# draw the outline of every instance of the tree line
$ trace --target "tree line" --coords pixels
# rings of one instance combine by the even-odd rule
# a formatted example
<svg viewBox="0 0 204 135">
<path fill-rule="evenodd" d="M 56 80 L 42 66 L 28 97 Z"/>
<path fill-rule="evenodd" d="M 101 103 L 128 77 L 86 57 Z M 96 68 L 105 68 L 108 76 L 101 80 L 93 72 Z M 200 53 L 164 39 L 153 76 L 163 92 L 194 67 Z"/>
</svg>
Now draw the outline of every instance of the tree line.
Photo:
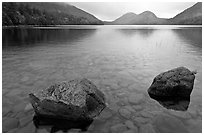
<svg viewBox="0 0 204 135">
<path fill-rule="evenodd" d="M 102 22 L 101 21 L 91 22 L 86 18 L 82 17 L 75 17 L 75 16 L 64 13 L 53 12 L 51 13 L 44 10 L 42 11 L 38 9 L 30 7 L 28 4 L 19 4 L 12 2 L 7 2 L 9 3 L 3 2 L 2 5 L 2 24 L 3 26 L 22 25 L 59 25 L 78 24 L 102 24 Z"/>
</svg>

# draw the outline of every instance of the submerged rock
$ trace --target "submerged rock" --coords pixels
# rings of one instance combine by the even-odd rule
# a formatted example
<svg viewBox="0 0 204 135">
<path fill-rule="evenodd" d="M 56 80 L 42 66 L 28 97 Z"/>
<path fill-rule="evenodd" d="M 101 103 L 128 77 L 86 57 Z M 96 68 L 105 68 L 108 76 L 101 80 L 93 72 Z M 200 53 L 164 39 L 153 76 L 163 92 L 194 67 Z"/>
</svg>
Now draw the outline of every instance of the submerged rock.
<svg viewBox="0 0 204 135">
<path fill-rule="evenodd" d="M 142 94 L 131 94 L 128 98 L 129 103 L 134 104 L 138 104 L 144 101 L 144 95 Z"/>
<path fill-rule="evenodd" d="M 127 119 L 130 119 L 131 117 L 131 113 L 128 109 L 124 108 L 122 108 L 118 110 L 120 115 Z"/>
<path fill-rule="evenodd" d="M 30 122 L 32 122 L 33 118 L 33 116 L 31 115 L 27 115 L 29 116 L 23 117 L 19 119 L 20 125 L 22 127 L 29 123 Z"/>
<path fill-rule="evenodd" d="M 141 125 L 142 123 L 142 125 L 148 122 L 149 122 L 150 119 L 142 117 L 134 117 L 133 120 L 136 125 Z"/>
<path fill-rule="evenodd" d="M 122 124 L 118 124 L 111 127 L 110 129 L 112 133 L 121 133 L 127 130 L 127 127 L 125 125 L 121 123 Z"/>
<path fill-rule="evenodd" d="M 35 124 L 34 126 L 33 122 L 30 123 L 26 125 L 26 126 L 21 128 L 21 129 L 18 130 L 18 133 L 35 133 L 36 129 Z"/>
<path fill-rule="evenodd" d="M 187 133 L 188 131 L 186 127 L 185 126 L 182 121 L 174 117 L 169 115 L 165 115 L 161 114 L 161 115 L 156 116 L 153 121 L 153 126 L 154 124 L 158 132 L 163 133 Z"/>
<path fill-rule="evenodd" d="M 32 110 L 33 109 L 31 104 L 30 103 L 26 105 L 24 109 L 24 111 L 27 111 L 25 112 Z"/>
<path fill-rule="evenodd" d="M 100 113 L 105 107 L 105 98 L 103 93 L 97 89 L 97 87 L 90 81 L 86 79 L 75 79 L 77 80 L 73 80 L 52 85 L 48 88 L 37 93 L 33 94 L 29 94 L 31 103 L 35 111 L 36 115 L 38 115 L 50 118 L 65 119 L 74 121 L 81 120 L 89 120 L 100 114 Z"/>
<path fill-rule="evenodd" d="M 176 97 L 189 98 L 193 88 L 195 76 L 195 72 L 191 72 L 191 71 L 184 67 L 180 67 L 164 72 L 155 77 L 152 84 L 148 90 L 150 97 L 160 99 L 174 98 Z"/>
<path fill-rule="evenodd" d="M 139 133 L 155 133 L 155 132 L 154 128 L 152 124 L 146 124 L 141 126 L 139 131 L 141 132 Z"/>
<path fill-rule="evenodd" d="M 8 132 L 10 130 L 17 128 L 19 124 L 19 120 L 15 118 L 5 118 L 4 117 L 3 122 L 2 128 L 3 132 Z"/>
<path fill-rule="evenodd" d="M 125 122 L 126 127 L 135 132 L 138 132 L 138 127 L 134 125 L 134 123 L 132 121 L 128 120 L 126 121 Z"/>
</svg>

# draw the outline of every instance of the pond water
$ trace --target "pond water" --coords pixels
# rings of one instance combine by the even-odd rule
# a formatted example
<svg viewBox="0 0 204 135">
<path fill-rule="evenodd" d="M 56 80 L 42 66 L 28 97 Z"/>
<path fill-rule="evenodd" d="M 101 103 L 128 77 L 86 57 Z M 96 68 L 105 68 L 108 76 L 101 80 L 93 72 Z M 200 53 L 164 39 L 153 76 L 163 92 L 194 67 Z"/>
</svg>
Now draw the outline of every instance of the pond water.
<svg viewBox="0 0 204 135">
<path fill-rule="evenodd" d="M 68 81 L 77 78 L 86 78 L 93 82 L 105 95 L 107 106 L 101 114 L 95 118 L 86 131 L 81 131 L 77 129 L 71 129 L 67 132 L 121 132 L 202 132 L 202 28 L 198 26 L 197 27 L 191 26 L 63 26 L 61 27 L 41 27 L 31 28 L 27 27 L 17 28 L 3 28 L 2 34 L 2 108 L 3 132 L 51 132 L 51 126 L 41 126 L 36 128 L 33 123 L 34 112 L 29 102 L 28 94 L 46 88 L 52 84 L 63 81 Z M 168 109 L 155 100 L 150 98 L 147 92 L 155 76 L 162 72 L 175 68 L 180 66 L 184 66 L 193 71 L 197 71 L 196 77 L 187 110 L 183 111 Z M 138 98 L 132 100 L 132 96 Z M 56 132 L 62 132 L 61 130 Z"/>
</svg>

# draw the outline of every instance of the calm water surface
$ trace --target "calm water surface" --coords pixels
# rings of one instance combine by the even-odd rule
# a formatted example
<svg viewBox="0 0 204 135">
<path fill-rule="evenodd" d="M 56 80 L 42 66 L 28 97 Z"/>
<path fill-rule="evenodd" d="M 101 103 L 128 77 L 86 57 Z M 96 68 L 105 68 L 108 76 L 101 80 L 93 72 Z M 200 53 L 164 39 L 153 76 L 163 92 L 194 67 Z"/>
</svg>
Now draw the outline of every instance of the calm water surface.
<svg viewBox="0 0 204 135">
<path fill-rule="evenodd" d="M 62 81 L 66 81 L 81 77 L 89 78 L 106 96 L 107 108 L 90 125 L 87 132 L 201 132 L 202 116 L 202 31 L 201 27 L 171 26 L 63 26 L 63 27 L 29 28 L 3 28 L 2 65 L 2 99 L 3 132 L 50 132 L 50 127 L 46 126 L 38 128 L 34 126 L 32 121 L 34 113 L 29 104 L 28 95 L 31 92 L 40 90 L 46 88 L 52 84 Z M 196 70 L 197 72 L 189 105 L 187 111 L 176 111 L 171 109 L 167 109 L 157 102 L 149 97 L 147 91 L 152 82 L 154 77 L 160 73 L 179 66 L 184 66 L 192 70 Z M 139 95 L 139 98 L 134 102 L 130 101 L 130 95 Z M 76 129 L 72 129 L 68 132 L 82 132 Z M 11 123 L 17 123 L 12 125 Z"/>
</svg>

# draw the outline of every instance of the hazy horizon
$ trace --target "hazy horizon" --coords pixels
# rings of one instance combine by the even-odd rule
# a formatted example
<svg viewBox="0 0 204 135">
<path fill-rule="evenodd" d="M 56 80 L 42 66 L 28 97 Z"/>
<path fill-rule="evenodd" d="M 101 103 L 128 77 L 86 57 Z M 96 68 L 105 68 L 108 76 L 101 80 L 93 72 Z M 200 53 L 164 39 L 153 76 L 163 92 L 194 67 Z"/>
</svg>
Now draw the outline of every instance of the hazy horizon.
<svg viewBox="0 0 204 135">
<path fill-rule="evenodd" d="M 172 18 L 181 12 L 190 7 L 194 5 L 197 2 L 143 2 L 137 3 L 139 2 L 67 2 L 67 3 L 77 7 L 93 15 L 99 19 L 105 21 L 113 21 L 123 15 L 129 12 L 132 12 L 136 14 L 139 14 L 145 11 L 150 11 L 154 13 L 157 17 L 162 18 Z"/>
</svg>

